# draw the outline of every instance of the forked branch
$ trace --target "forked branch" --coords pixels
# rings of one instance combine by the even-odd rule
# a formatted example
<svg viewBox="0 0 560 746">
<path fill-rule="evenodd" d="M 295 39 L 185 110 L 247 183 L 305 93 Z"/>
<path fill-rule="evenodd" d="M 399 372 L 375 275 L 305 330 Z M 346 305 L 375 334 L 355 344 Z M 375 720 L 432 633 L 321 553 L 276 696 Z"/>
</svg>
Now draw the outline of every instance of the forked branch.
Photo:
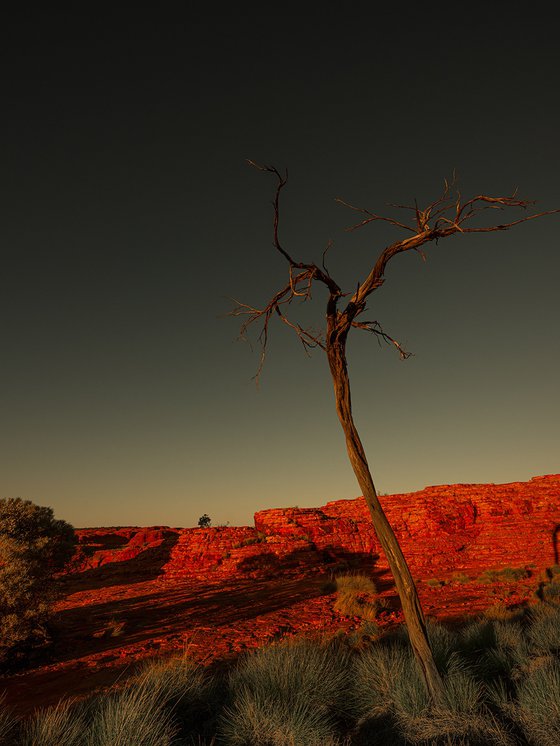
<svg viewBox="0 0 560 746">
<path fill-rule="evenodd" d="M 258 381 L 265 360 L 270 319 L 275 316 L 295 332 L 307 352 L 315 346 L 327 351 L 329 345 L 336 343 L 345 345 L 348 332 L 353 328 L 374 333 L 379 341 L 384 341 L 394 346 L 403 360 L 412 354 L 405 351 L 398 341 L 382 330 L 380 323 L 356 320 L 365 311 L 367 298 L 385 282 L 385 273 L 388 263 L 398 254 L 415 250 L 425 259 L 423 248 L 425 244 L 458 234 L 502 231 L 540 217 L 560 212 L 559 209 L 532 213 L 511 221 L 479 226 L 472 224 L 473 219 L 489 210 L 505 210 L 511 208 L 526 210 L 534 202 L 518 198 L 517 191 L 508 196 L 494 197 L 482 194 L 463 200 L 454 175 L 450 183 L 446 179 L 440 196 L 422 209 L 416 205 L 389 204 L 394 208 L 411 212 L 411 222 L 399 220 L 351 204 L 340 198 L 335 198 L 338 203 L 363 216 L 362 220 L 350 226 L 347 230 L 354 231 L 374 222 L 384 222 L 407 232 L 407 236 L 390 244 L 379 252 L 366 279 L 358 285 L 353 293 L 345 293 L 326 268 L 325 257 L 331 242 L 323 252 L 321 264 L 296 260 L 280 242 L 280 197 L 288 179 L 287 170 L 283 175 L 273 166 L 261 165 L 249 159 L 248 164 L 259 170 L 270 173 L 276 178 L 276 188 L 273 203 L 273 245 L 288 263 L 288 282 L 268 302 L 261 310 L 237 301 L 230 315 L 244 317 L 240 332 L 240 337 L 245 337 L 248 330 L 253 324 L 261 323 L 259 338 L 261 346 L 260 363 L 255 377 Z M 328 292 L 326 312 L 327 324 L 325 332 L 301 326 L 287 315 L 287 308 L 295 299 L 304 302 L 310 299 L 315 281 L 321 283 Z M 342 311 L 338 307 L 340 299 L 346 296 L 351 296 Z"/>
</svg>

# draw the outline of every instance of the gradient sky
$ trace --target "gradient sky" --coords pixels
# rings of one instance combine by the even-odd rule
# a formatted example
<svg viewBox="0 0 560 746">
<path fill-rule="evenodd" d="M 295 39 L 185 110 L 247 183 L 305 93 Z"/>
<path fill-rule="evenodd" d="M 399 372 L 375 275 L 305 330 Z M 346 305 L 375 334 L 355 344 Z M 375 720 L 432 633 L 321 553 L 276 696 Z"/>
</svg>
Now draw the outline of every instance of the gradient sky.
<svg viewBox="0 0 560 746">
<path fill-rule="evenodd" d="M 226 316 L 232 296 L 259 307 L 286 281 L 286 266 L 271 243 L 273 180 L 245 165 L 246 158 L 290 168 L 281 225 L 284 243 L 297 258 L 318 262 L 330 238 L 329 268 L 339 283 L 352 291 L 383 247 L 401 235 L 389 226 L 373 225 L 353 234 L 343 232 L 355 216 L 333 201 L 335 196 L 389 215 L 385 202 L 430 202 L 456 168 L 462 194 L 509 194 L 516 187 L 542 210 L 560 207 L 558 47 L 557 29 L 545 19 L 490 11 L 464 19 L 372 10 L 361 12 L 322 9 L 312 16 L 253 16 L 245 8 L 197 10 L 191 17 L 115 16 L 24 16 L 4 22 L 2 101 L 0 351 L 0 495 L 27 497 L 77 526 L 152 525 L 193 526 L 204 511 L 217 523 L 250 524 L 255 510 L 292 505 L 313 506 L 359 494 L 334 409 L 331 382 L 323 352 L 306 359 L 296 338 L 279 323 L 272 326 L 268 358 L 258 391 L 252 379 L 258 363 L 257 348 L 236 341 L 239 322 Z M 457 237 L 427 247 L 427 263 L 416 254 L 397 257 L 388 267 L 386 284 L 370 298 L 371 316 L 415 354 L 407 362 L 366 335 L 354 334 L 348 349 L 355 415 L 379 491 L 410 491 L 441 483 L 514 481 L 560 471 L 559 214 L 502 233 Z M 324 315 L 324 296 L 318 287 L 312 312 L 320 323 Z"/>
</svg>

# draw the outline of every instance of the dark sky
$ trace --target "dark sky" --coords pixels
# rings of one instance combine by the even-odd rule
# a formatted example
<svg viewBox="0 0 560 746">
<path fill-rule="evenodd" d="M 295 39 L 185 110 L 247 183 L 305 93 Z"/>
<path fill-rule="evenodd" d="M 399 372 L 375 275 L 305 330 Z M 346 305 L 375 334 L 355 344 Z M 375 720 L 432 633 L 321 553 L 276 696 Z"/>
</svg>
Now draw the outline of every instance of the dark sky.
<svg viewBox="0 0 560 746">
<path fill-rule="evenodd" d="M 251 379 L 258 364 L 258 347 L 236 343 L 238 323 L 227 316 L 231 296 L 259 307 L 286 281 L 286 267 L 271 242 L 273 180 L 246 165 L 247 158 L 289 169 L 281 223 L 283 242 L 297 258 L 318 262 L 329 239 L 331 273 L 352 291 L 385 245 L 402 236 L 393 227 L 374 225 L 355 233 L 343 232 L 355 216 L 334 201 L 335 197 L 391 215 L 387 202 L 431 202 L 456 169 L 462 194 L 505 195 L 517 188 L 542 210 L 560 207 L 558 171 L 559 47 L 554 23 L 537 15 L 470 11 L 468 19 L 396 9 L 382 12 L 367 7 L 294 15 L 276 6 L 261 11 L 208 9 L 191 16 L 77 14 L 12 17 L 4 25 L 2 80 L 1 246 L 0 493 L 46 504 L 75 525 L 194 525 L 204 511 L 217 523 L 250 524 L 254 510 L 291 505 L 310 506 L 358 494 L 335 413 L 326 359 L 320 351 L 308 359 L 285 326 L 272 327 L 267 362 L 258 391 Z M 405 362 L 366 335 L 353 337 L 348 348 L 355 414 L 379 491 L 406 491 L 437 483 L 514 481 L 559 470 L 559 214 L 501 233 L 456 237 L 427 248 L 427 262 L 405 254 L 389 265 L 385 286 L 370 299 L 371 315 L 416 355 Z M 324 320 L 324 295 L 317 289 L 313 309 L 300 308 L 303 319 Z"/>
</svg>

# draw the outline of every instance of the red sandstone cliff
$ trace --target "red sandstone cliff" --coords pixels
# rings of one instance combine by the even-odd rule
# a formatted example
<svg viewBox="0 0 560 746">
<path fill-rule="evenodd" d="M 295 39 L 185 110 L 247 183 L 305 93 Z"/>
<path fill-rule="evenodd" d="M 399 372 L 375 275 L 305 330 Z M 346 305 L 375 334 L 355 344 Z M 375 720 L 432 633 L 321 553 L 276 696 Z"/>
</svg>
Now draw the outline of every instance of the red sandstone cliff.
<svg viewBox="0 0 560 746">
<path fill-rule="evenodd" d="M 330 502 L 320 508 L 291 508 L 260 511 L 255 514 L 255 527 L 227 527 L 180 529 L 161 527 L 146 529 L 84 529 L 79 531 L 81 570 L 135 558 L 148 550 L 160 560 L 160 570 L 166 578 L 189 577 L 215 579 L 235 575 L 257 576 L 291 572 L 308 572 L 343 563 L 368 565 L 383 570 L 387 565 L 375 536 L 363 498 Z M 381 498 L 387 516 L 394 528 L 414 574 L 425 575 L 531 565 L 545 567 L 558 563 L 560 520 L 560 478 L 558 474 L 532 478 L 529 482 L 502 484 L 463 484 L 428 487 L 415 493 L 388 495 Z"/>
</svg>

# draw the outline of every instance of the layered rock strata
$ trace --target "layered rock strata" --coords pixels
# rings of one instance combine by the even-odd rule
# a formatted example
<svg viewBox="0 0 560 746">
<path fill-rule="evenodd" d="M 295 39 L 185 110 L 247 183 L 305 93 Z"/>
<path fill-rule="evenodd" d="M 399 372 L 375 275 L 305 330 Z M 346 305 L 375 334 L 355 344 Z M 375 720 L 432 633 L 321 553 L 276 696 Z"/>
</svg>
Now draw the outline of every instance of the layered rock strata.
<svg viewBox="0 0 560 746">
<path fill-rule="evenodd" d="M 266 510 L 255 513 L 254 527 L 224 527 L 177 529 L 162 527 L 147 529 L 86 530 L 80 535 L 85 568 L 133 558 L 143 551 L 160 547 L 166 542 L 169 549 L 159 570 L 167 578 L 221 579 L 230 576 L 273 576 L 280 573 L 305 573 L 332 568 L 364 565 L 381 572 L 388 568 L 378 542 L 363 498 L 329 502 L 321 508 L 290 508 Z M 512 567 L 547 567 L 559 563 L 560 539 L 560 475 L 546 475 L 523 482 L 503 484 L 459 484 L 428 487 L 418 492 L 383 496 L 381 500 L 388 518 L 395 530 L 413 574 L 421 576 Z M 107 541 L 119 542 L 118 546 L 107 547 Z M 99 540 L 97 549 L 93 546 L 95 537 Z"/>
<path fill-rule="evenodd" d="M 428 487 L 418 492 L 383 496 L 381 500 L 413 572 L 418 575 L 428 575 L 534 565 L 543 567 L 558 563 L 560 520 L 560 475 L 548 475 L 521 482 L 498 485 L 488 484 L 463 484 Z M 255 513 L 255 529 L 245 528 L 240 547 L 236 529 L 214 529 L 215 535 L 206 534 L 204 529 L 183 530 L 164 569 L 168 576 L 199 576 L 202 559 L 207 556 L 205 546 L 212 554 L 212 572 L 219 575 L 273 573 L 294 570 L 325 569 L 325 565 L 336 566 L 367 564 L 380 571 L 387 569 L 387 564 L 374 532 L 364 498 L 330 502 L 320 508 L 292 508 L 265 510 Z"/>
</svg>

